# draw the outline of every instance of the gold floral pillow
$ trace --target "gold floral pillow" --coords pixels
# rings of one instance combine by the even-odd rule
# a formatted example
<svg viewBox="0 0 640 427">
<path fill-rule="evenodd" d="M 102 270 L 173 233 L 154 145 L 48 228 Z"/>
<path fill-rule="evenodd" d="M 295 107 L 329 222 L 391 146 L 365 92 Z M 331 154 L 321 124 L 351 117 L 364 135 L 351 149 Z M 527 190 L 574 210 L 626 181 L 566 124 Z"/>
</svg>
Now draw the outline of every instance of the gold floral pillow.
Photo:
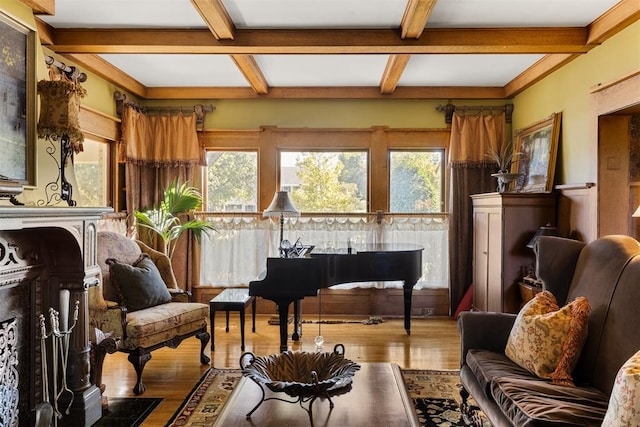
<svg viewBox="0 0 640 427">
<path fill-rule="evenodd" d="M 505 351 L 506 355 L 514 362 L 541 378 L 550 379 L 555 383 L 573 385 L 573 380 L 571 374 L 578 360 L 587 332 L 588 318 L 591 308 L 586 298 L 582 297 L 577 298 L 560 309 L 552 293 L 545 291 L 539 293 L 520 310 L 510 334 Z"/>
<path fill-rule="evenodd" d="M 636 426 L 640 425 L 640 398 L 640 351 L 632 356 L 620 369 L 617 374 L 614 384 L 607 411 L 602 426 Z"/>
</svg>

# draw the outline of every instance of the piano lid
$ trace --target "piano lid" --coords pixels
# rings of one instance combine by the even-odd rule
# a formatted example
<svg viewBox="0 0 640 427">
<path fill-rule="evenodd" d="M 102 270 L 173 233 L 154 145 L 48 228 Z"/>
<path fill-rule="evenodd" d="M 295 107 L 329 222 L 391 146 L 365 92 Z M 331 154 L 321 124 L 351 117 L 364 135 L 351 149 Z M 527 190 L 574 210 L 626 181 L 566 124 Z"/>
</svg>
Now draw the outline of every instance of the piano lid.
<svg viewBox="0 0 640 427">
<path fill-rule="evenodd" d="M 375 253 L 402 252 L 411 252 L 422 251 L 424 247 L 416 244 L 402 243 L 379 243 L 375 244 L 352 244 L 350 252 L 348 246 L 340 247 L 328 247 L 320 245 L 315 247 L 310 255 L 337 254 Z"/>
</svg>

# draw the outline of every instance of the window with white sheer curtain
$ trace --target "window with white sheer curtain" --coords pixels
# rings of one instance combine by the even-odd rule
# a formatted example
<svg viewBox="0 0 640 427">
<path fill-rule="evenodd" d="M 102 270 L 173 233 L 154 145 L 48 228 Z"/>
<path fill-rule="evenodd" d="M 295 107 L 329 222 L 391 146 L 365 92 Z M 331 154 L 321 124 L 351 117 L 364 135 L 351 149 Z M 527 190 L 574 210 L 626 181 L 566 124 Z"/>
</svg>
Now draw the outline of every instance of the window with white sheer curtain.
<svg viewBox="0 0 640 427">
<path fill-rule="evenodd" d="M 411 243 L 423 246 L 422 269 L 423 275 L 413 289 L 448 288 L 448 218 L 444 215 L 393 216 L 386 218 L 379 224 L 374 220 L 367 220 L 368 217 L 336 216 L 285 218 L 284 237 L 292 242 L 299 238 L 302 243 L 309 244 L 329 250 L 333 248 L 345 248 L 349 239 L 354 245 L 361 243 Z M 208 218 L 217 231 L 202 240 L 201 251 L 200 286 L 230 287 L 246 285 L 265 273 L 267 257 L 278 257 L 279 222 L 264 219 L 257 216 L 212 216 Z M 368 283 L 335 285 L 332 289 L 344 289 L 356 287 L 402 287 L 402 282 Z"/>
</svg>

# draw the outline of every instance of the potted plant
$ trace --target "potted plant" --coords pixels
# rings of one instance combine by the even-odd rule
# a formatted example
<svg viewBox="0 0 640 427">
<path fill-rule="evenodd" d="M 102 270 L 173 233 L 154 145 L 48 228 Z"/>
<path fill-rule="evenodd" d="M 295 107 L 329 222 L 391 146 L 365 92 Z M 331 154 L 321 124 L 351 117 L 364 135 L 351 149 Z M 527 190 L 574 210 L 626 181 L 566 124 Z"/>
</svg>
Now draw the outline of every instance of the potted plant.
<svg viewBox="0 0 640 427">
<path fill-rule="evenodd" d="M 145 211 L 135 211 L 135 215 L 138 225 L 156 234 L 162 241 L 162 251 L 172 260 L 178 239 L 187 230 L 191 231 L 198 244 L 201 240 L 202 236 L 215 228 L 207 221 L 192 219 L 183 222 L 181 217 L 201 207 L 203 202 L 201 194 L 196 188 L 189 186 L 185 183 L 180 184 L 174 179 L 164 191 L 164 198 L 156 208 Z"/>
<path fill-rule="evenodd" d="M 487 152 L 486 156 L 493 160 L 498 166 L 498 172 L 490 175 L 497 178 L 498 182 L 497 191 L 501 193 L 505 192 L 509 183 L 516 180 L 520 177 L 520 173 L 512 173 L 510 172 L 513 161 L 521 154 L 513 151 L 513 145 L 511 141 L 504 143 L 499 150 L 495 150 L 492 146 Z"/>
</svg>

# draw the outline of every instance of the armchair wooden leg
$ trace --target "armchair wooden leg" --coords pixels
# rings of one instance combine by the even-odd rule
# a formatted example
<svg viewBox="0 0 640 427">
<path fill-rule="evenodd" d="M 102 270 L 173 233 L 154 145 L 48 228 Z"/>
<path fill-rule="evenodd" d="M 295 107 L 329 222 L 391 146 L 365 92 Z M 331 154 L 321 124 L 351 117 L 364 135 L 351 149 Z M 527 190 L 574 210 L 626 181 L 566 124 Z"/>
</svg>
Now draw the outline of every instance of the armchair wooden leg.
<svg viewBox="0 0 640 427">
<path fill-rule="evenodd" d="M 205 330 L 202 332 L 198 333 L 195 335 L 201 342 L 201 347 L 200 358 L 201 364 L 209 364 L 210 362 L 210 358 L 204 353 L 206 346 L 210 339 L 210 334 Z"/>
<path fill-rule="evenodd" d="M 137 349 L 137 350 L 129 354 L 128 359 L 133 366 L 136 372 L 137 376 L 137 381 L 133 389 L 134 395 L 138 395 L 143 394 L 146 388 L 142 381 L 142 373 L 145 365 L 151 358 L 151 354 L 147 351 L 143 349 Z"/>
</svg>

